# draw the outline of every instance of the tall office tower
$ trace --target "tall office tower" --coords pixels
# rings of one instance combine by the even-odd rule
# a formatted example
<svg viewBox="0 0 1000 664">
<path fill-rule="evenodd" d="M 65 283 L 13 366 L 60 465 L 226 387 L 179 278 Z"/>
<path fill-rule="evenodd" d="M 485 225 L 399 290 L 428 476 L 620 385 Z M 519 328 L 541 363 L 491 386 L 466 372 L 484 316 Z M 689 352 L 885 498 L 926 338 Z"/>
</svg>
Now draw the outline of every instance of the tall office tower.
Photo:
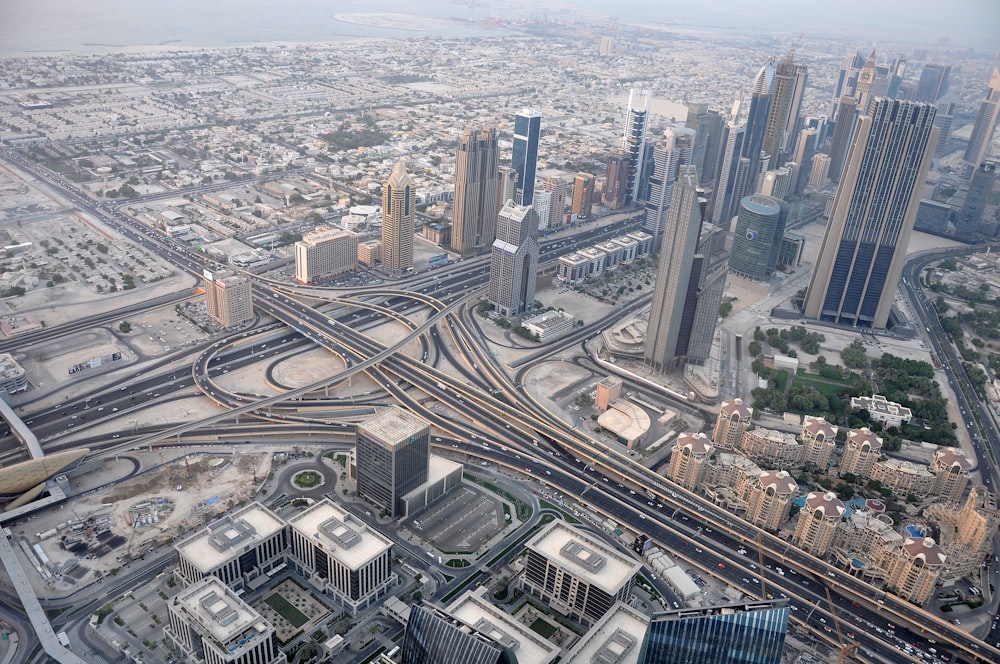
<svg viewBox="0 0 1000 664">
<path fill-rule="evenodd" d="M 900 58 L 896 58 L 893 63 L 888 72 L 886 89 L 884 95 L 891 98 L 907 98 L 900 94 L 903 87 L 903 81 L 907 65 L 906 61 Z"/>
<path fill-rule="evenodd" d="M 798 165 L 796 176 L 791 189 L 792 193 L 797 194 L 804 189 L 809 179 L 813 159 L 818 143 L 818 130 L 814 128 L 804 128 L 799 133 L 794 152 L 794 160 Z"/>
<path fill-rule="evenodd" d="M 862 117 L 834 202 L 830 220 L 806 296 L 804 308 L 807 317 L 864 327 L 885 329 L 902 269 L 924 182 L 931 160 L 937 131 L 933 126 L 934 106 L 881 98 L 875 102 L 872 114 Z"/>
<path fill-rule="evenodd" d="M 649 197 L 645 204 L 644 219 L 642 228 L 653 236 L 654 247 L 658 247 L 664 239 L 663 234 L 665 219 L 670 206 L 672 193 L 680 165 L 690 163 L 694 136 L 692 130 L 667 128 L 663 138 L 653 146 L 653 172 L 649 182 Z"/>
<path fill-rule="evenodd" d="M 629 166 L 626 184 L 627 190 L 626 204 L 641 200 L 640 182 L 646 150 L 646 136 L 650 104 L 652 99 L 651 92 L 633 88 L 630 92 L 621 148 L 629 154 Z"/>
<path fill-rule="evenodd" d="M 774 60 L 769 60 L 759 71 L 753 84 L 741 156 L 749 160 L 749 178 L 744 183 L 742 189 L 733 192 L 735 196 L 733 206 L 744 197 L 755 192 L 756 177 L 761 171 L 762 152 L 770 113 L 772 107 L 775 72 Z"/>
<path fill-rule="evenodd" d="M 724 117 L 717 111 L 709 110 L 707 104 L 703 103 L 689 105 L 685 128 L 695 131 L 692 155 L 692 163 L 698 170 L 703 184 L 714 182 L 716 178 L 716 170 L 719 160 L 719 153 L 723 146 L 724 130 Z"/>
<path fill-rule="evenodd" d="M 685 166 L 681 170 L 661 234 L 668 239 L 661 247 L 644 352 L 644 359 L 659 369 L 668 369 L 679 355 L 678 344 L 685 303 L 701 226 L 701 207 L 699 203 L 697 171 L 693 166 Z"/>
<path fill-rule="evenodd" d="M 530 206 L 533 199 L 540 133 L 541 116 L 539 112 L 525 107 L 515 118 L 511 166 L 518 172 L 518 195 L 516 200 L 519 204 Z"/>
<path fill-rule="evenodd" d="M 652 617 L 639 655 L 638 664 L 660 664 L 665 662 L 691 664 L 717 664 L 733 662 L 753 662 L 757 664 L 780 664 L 790 615 L 787 600 L 781 599 L 703 608 L 685 609 L 655 613 Z"/>
<path fill-rule="evenodd" d="M 859 50 L 854 53 L 847 55 L 842 64 L 835 82 L 831 109 L 829 118 L 837 118 L 840 104 L 844 97 L 854 98 L 859 72 L 865 63 L 865 58 Z"/>
<path fill-rule="evenodd" d="M 319 227 L 312 232 L 305 234 L 302 240 L 295 242 L 295 281 L 308 285 L 318 279 L 333 277 L 355 269 L 358 263 L 358 237 L 356 233 L 347 230 Z"/>
<path fill-rule="evenodd" d="M 213 664 L 284 664 L 288 659 L 278 647 L 275 629 L 271 623 L 215 577 L 209 577 L 179 592 L 167 604 L 169 624 L 163 631 L 168 644 L 182 653 L 181 658 L 189 662 L 209 662 Z"/>
<path fill-rule="evenodd" d="M 411 270 L 413 265 L 413 249 L 415 226 L 415 190 L 406 169 L 405 161 L 401 158 L 395 165 L 392 173 L 383 187 L 382 204 L 383 223 L 382 228 L 382 264 L 385 271 L 391 274 L 400 274 Z"/>
<path fill-rule="evenodd" d="M 571 208 L 572 213 L 577 215 L 581 218 L 589 218 L 592 213 L 595 178 L 590 173 L 580 172 L 575 175 L 572 201 Z"/>
<path fill-rule="evenodd" d="M 787 221 L 789 210 L 788 204 L 774 197 L 759 194 L 746 197 L 741 201 L 729 262 L 729 272 L 754 281 L 765 281 L 773 276 L 782 239 Z"/>
<path fill-rule="evenodd" d="M 807 79 L 807 66 L 800 64 L 794 64 L 793 55 L 789 54 L 779 62 L 775 70 L 771 92 L 771 103 L 765 127 L 765 131 L 761 149 L 770 156 L 767 168 L 774 169 L 783 164 L 790 150 L 789 139 L 799 124 L 801 104 Z"/>
<path fill-rule="evenodd" d="M 552 217 L 552 209 L 553 192 L 543 189 L 536 189 L 534 196 L 534 202 L 532 206 L 535 210 L 539 221 L 539 231 L 546 230 L 549 226 L 550 221 Z"/>
<path fill-rule="evenodd" d="M 430 425 L 420 417 L 393 405 L 357 426 L 356 459 L 358 496 L 381 508 L 392 518 L 402 513 L 402 496 L 428 480 Z"/>
<path fill-rule="evenodd" d="M 846 96 L 840 100 L 829 151 L 830 162 L 828 177 L 835 182 L 839 182 L 856 127 L 857 121 L 858 107 L 855 98 Z"/>
<path fill-rule="evenodd" d="M 791 189 L 792 181 L 794 176 L 793 169 L 797 171 L 797 164 L 790 162 L 788 166 L 784 166 L 773 170 L 768 170 L 765 174 L 760 191 L 762 195 L 784 200 Z"/>
<path fill-rule="evenodd" d="M 497 133 L 494 128 L 486 128 L 476 131 L 465 129 L 460 139 L 456 155 L 455 186 L 451 240 L 451 249 L 464 256 L 472 255 L 489 247 L 494 237 L 496 217 L 498 210 L 499 154 Z"/>
<path fill-rule="evenodd" d="M 859 73 L 855 93 L 855 99 L 857 104 L 858 112 L 863 115 L 868 113 L 869 105 L 873 102 L 876 97 L 875 90 L 878 73 L 875 58 L 875 51 L 874 48 L 864 66 Z"/>
<path fill-rule="evenodd" d="M 938 64 L 926 64 L 923 68 L 913 97 L 914 101 L 931 103 L 935 103 L 947 93 L 949 86 L 950 66 Z"/>
<path fill-rule="evenodd" d="M 499 213 L 496 236 L 492 250 L 488 291 L 488 299 L 499 315 L 506 317 L 518 316 L 533 307 L 536 287 L 539 252 L 537 237 L 538 227 L 538 215 L 532 207 L 508 202 Z"/>
<path fill-rule="evenodd" d="M 560 177 L 552 176 L 543 181 L 542 186 L 544 190 L 548 191 L 552 194 L 549 212 L 549 217 L 546 228 L 557 228 L 566 224 L 564 213 L 566 206 L 566 199 L 568 190 L 568 186 L 565 180 Z"/>
<path fill-rule="evenodd" d="M 493 624 L 486 620 L 485 632 L 450 615 L 442 609 L 428 604 L 417 604 L 411 607 L 400 649 L 401 664 L 467 664 L 473 662 L 487 664 L 516 664 L 517 660 L 508 648 L 491 638 Z"/>
<path fill-rule="evenodd" d="M 616 149 L 610 153 L 607 163 L 605 186 L 603 193 L 603 203 L 613 210 L 619 209 L 625 206 L 627 197 L 627 184 L 629 159 L 628 154 L 624 150 Z"/>
<path fill-rule="evenodd" d="M 225 328 L 243 325 L 254 321 L 252 286 L 249 279 L 231 270 L 221 270 L 213 272 L 205 269 L 203 276 L 206 297 L 207 315 Z"/>
<path fill-rule="evenodd" d="M 949 148 L 951 143 L 951 133 L 954 125 L 955 109 L 955 103 L 950 101 L 940 101 L 937 105 L 937 111 L 935 115 L 934 126 L 938 128 L 939 134 L 937 142 L 934 149 L 934 157 L 939 158 L 945 155 Z"/>
<path fill-rule="evenodd" d="M 1000 66 L 995 66 L 984 98 L 981 102 L 979 112 L 976 119 L 964 157 L 964 161 L 973 169 L 977 169 L 989 152 L 991 143 L 1000 113 Z"/>
<path fill-rule="evenodd" d="M 814 188 L 819 189 L 823 188 L 827 182 L 829 173 L 830 159 L 828 155 L 822 153 L 818 153 L 813 156 L 808 184 Z"/>
<path fill-rule="evenodd" d="M 518 173 L 513 167 L 507 166 L 500 166 L 498 174 L 497 197 L 497 211 L 499 211 L 508 200 L 516 200 L 517 194 Z"/>
<path fill-rule="evenodd" d="M 733 215 L 731 206 L 733 189 L 735 186 L 745 132 L 745 128 L 736 123 L 735 118 L 738 108 L 738 102 L 734 106 L 734 117 L 727 125 L 724 131 L 723 147 L 721 152 L 712 206 L 712 223 L 719 226 L 728 224 Z"/>
<path fill-rule="evenodd" d="M 956 235 L 965 238 L 971 238 L 978 234 L 993 240 L 997 236 L 998 220 L 995 213 L 989 216 L 985 214 L 990 202 L 1000 167 L 1000 160 L 985 159 L 974 172 L 967 191 L 964 203 L 958 214 L 956 221 Z"/>
</svg>

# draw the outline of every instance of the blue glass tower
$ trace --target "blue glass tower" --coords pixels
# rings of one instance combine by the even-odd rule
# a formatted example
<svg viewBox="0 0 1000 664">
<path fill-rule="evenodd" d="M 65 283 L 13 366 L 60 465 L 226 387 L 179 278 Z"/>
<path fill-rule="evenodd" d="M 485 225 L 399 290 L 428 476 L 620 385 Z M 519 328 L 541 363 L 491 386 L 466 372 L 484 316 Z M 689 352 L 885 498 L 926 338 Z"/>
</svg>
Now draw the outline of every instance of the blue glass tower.
<svg viewBox="0 0 1000 664">
<path fill-rule="evenodd" d="M 905 258 L 906 249 L 913 228 L 925 177 L 929 168 L 938 132 L 933 125 L 935 106 L 877 97 L 871 105 L 871 112 L 861 118 L 834 201 L 830 218 L 804 303 L 804 312 L 807 317 L 858 327 L 886 328 Z"/>
<path fill-rule="evenodd" d="M 638 660 L 639 664 L 780 664 L 790 613 L 785 600 L 778 600 L 700 609 L 685 609 L 655 614 L 652 618 Z"/>
<path fill-rule="evenodd" d="M 517 183 L 519 198 L 515 202 L 521 205 L 528 206 L 532 205 L 539 143 L 541 115 L 536 111 L 529 109 L 523 109 L 515 118 L 511 167 L 519 174 Z"/>
</svg>

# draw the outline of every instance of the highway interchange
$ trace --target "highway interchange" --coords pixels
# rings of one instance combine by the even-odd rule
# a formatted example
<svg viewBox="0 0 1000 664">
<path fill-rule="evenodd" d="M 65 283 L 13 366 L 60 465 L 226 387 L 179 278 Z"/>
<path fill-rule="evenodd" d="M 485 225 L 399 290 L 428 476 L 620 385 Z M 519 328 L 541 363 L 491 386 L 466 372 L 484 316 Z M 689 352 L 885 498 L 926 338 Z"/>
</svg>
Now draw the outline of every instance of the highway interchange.
<svg viewBox="0 0 1000 664">
<path fill-rule="evenodd" d="M 1000 650 L 917 607 L 884 594 L 670 483 L 618 451 L 570 428 L 523 389 L 523 366 L 513 376 L 484 345 L 472 311 L 485 284 L 487 259 L 479 257 L 408 278 L 404 283 L 353 290 L 303 288 L 254 277 L 255 304 L 260 314 L 278 323 L 201 345 L 186 372 L 176 370 L 177 357 L 164 359 L 123 384 L 88 392 L 57 407 L 22 414 L 49 452 L 65 447 L 64 434 L 102 422 L 123 420 L 131 410 L 150 407 L 196 389 L 228 410 L 218 416 L 153 430 L 121 428 L 110 440 L 101 436 L 73 442 L 108 454 L 185 435 L 190 432 L 233 431 L 233 418 L 248 413 L 259 425 L 242 418 L 238 433 L 258 439 L 270 432 L 317 431 L 349 441 L 355 423 L 389 398 L 428 420 L 441 434 L 440 446 L 527 474 L 635 532 L 644 532 L 676 558 L 753 596 L 763 593 L 788 596 L 795 620 L 833 648 L 837 640 L 824 588 L 830 587 L 846 640 L 860 643 L 860 660 L 894 662 L 958 655 L 963 661 L 1000 661 Z M 230 392 L 216 381 L 224 372 L 262 361 L 275 362 L 319 345 L 342 358 L 345 369 L 316 383 L 266 397 Z M 203 253 L 171 241 L 111 206 L 97 205 L 68 182 L 29 167 L 75 205 L 194 276 L 216 267 Z M 587 246 L 635 225 L 635 220 L 626 220 L 543 244 L 542 264 L 577 246 Z M 979 415 L 970 426 L 978 454 L 1000 448 L 986 408 L 956 388 L 962 411 Z M 384 391 L 350 403 L 323 396 L 323 390 L 361 372 L 367 372 Z M 538 352 L 549 355 L 582 344 L 627 312 L 619 310 L 604 319 L 593 321 Z M 410 331 L 388 348 L 364 332 L 389 320 Z M 80 321 L 30 333 L 16 343 L 37 343 L 82 329 Z M 626 388 L 662 401 L 670 401 L 671 394 L 626 380 Z M 137 309 L 94 316 L 82 325 L 106 325 Z M 922 296 L 913 290 L 917 268 L 911 262 L 906 290 L 921 311 Z M 428 396 L 450 406 L 454 416 L 427 407 Z M 932 333 L 936 353 L 945 358 L 951 349 Z M 5 462 L 17 458 L 12 439 L 6 437 Z M 756 569 L 758 537 L 764 552 L 764 569 Z M 996 486 L 991 461 L 983 479 Z M 0 351 L 15 348 L 10 342 L 1 342 Z M 154 307 L 176 301 L 166 297 Z"/>
</svg>

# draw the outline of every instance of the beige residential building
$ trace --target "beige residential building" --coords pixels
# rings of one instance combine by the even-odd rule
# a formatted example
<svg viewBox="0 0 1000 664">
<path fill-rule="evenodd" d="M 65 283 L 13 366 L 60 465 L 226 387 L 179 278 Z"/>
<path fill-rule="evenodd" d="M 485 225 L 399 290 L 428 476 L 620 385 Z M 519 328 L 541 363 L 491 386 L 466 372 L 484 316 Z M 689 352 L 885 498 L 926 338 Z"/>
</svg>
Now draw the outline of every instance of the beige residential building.
<svg viewBox="0 0 1000 664">
<path fill-rule="evenodd" d="M 935 504 L 929 507 L 926 513 L 927 517 L 934 520 L 939 527 L 941 545 L 949 556 L 946 565 L 948 576 L 958 577 L 978 572 L 984 557 L 992 552 L 992 540 L 1000 524 L 1000 509 L 996 495 L 981 485 L 973 486 L 964 503 L 952 502 Z"/>
<path fill-rule="evenodd" d="M 358 254 L 357 259 L 359 263 L 371 267 L 381 263 L 381 240 L 370 240 L 358 244 Z"/>
<path fill-rule="evenodd" d="M 846 444 L 840 467 L 840 477 L 849 473 L 859 477 L 868 477 L 875 462 L 879 457 L 883 440 L 865 427 L 858 429 L 851 429 L 848 433 Z"/>
<path fill-rule="evenodd" d="M 895 594 L 905 600 L 921 605 L 929 600 L 943 570 L 947 557 L 941 547 L 931 538 L 914 537 L 906 539 L 892 557 L 888 557 L 884 566 L 886 573 L 886 587 Z"/>
<path fill-rule="evenodd" d="M 832 454 L 836 448 L 836 437 L 838 428 L 830 424 L 822 417 L 805 416 L 801 436 L 803 444 L 802 465 L 811 465 L 818 469 L 826 469 L 829 464 Z"/>
<path fill-rule="evenodd" d="M 619 378 L 612 376 L 608 376 L 601 380 L 597 386 L 595 405 L 600 411 L 605 411 L 610 403 L 620 398 L 622 387 L 622 382 Z"/>
<path fill-rule="evenodd" d="M 738 398 L 731 401 L 723 402 L 712 435 L 712 439 L 717 446 L 729 449 L 735 449 L 744 433 L 750 425 L 753 409 L 743 404 L 742 399 Z"/>
<path fill-rule="evenodd" d="M 832 550 L 839 564 L 846 566 L 854 565 L 857 560 L 863 565 L 857 573 L 869 579 L 886 579 L 887 575 L 884 566 L 886 560 L 902 543 L 903 539 L 895 530 L 891 517 L 884 514 L 877 514 L 864 510 L 855 510 L 838 529 L 835 535 Z"/>
<path fill-rule="evenodd" d="M 800 466 L 804 447 L 799 442 L 793 434 L 759 427 L 744 432 L 737 445 L 737 450 L 745 456 L 762 467 L 779 469 L 796 467 Z"/>
<path fill-rule="evenodd" d="M 225 328 L 240 326 L 252 322 L 254 318 L 252 286 L 249 279 L 231 270 L 221 270 L 213 272 L 205 270 L 203 274 L 207 308 L 207 314 Z"/>
<path fill-rule="evenodd" d="M 960 501 L 970 480 L 969 472 L 972 467 L 972 463 L 959 448 L 944 447 L 936 451 L 931 460 L 930 469 L 935 475 L 934 495 L 947 502 L 956 502 Z"/>
<path fill-rule="evenodd" d="M 690 491 L 696 491 L 705 476 L 707 464 L 714 450 L 711 440 L 702 432 L 696 434 L 686 433 L 679 435 L 671 452 L 669 467 L 666 477 Z"/>
<path fill-rule="evenodd" d="M 931 495 L 935 484 L 935 476 L 928 470 L 927 466 L 895 458 L 876 461 L 873 465 L 868 479 L 880 482 L 883 487 L 891 489 L 898 497 L 905 498 L 911 494 L 919 499 L 923 499 Z"/>
<path fill-rule="evenodd" d="M 823 557 L 833 542 L 839 525 L 845 512 L 845 504 L 831 492 L 810 492 L 806 498 L 805 504 L 798 516 L 792 541 L 798 547 L 818 557 Z"/>
<path fill-rule="evenodd" d="M 358 235 L 350 231 L 321 227 L 303 236 L 303 239 L 295 243 L 295 281 L 304 284 L 309 284 L 319 279 L 334 277 L 355 269 L 358 262 Z"/>
<path fill-rule="evenodd" d="M 413 253 L 416 207 L 416 193 L 404 162 L 401 158 L 396 164 L 391 175 L 383 186 L 382 205 L 383 222 L 382 227 L 382 264 L 385 271 L 391 274 L 401 274 L 413 269 Z"/>
<path fill-rule="evenodd" d="M 757 526 L 772 532 L 776 532 L 788 517 L 792 502 L 799 487 L 786 470 L 778 471 L 764 471 L 760 473 L 750 489 L 745 495 L 745 500 L 747 504 L 747 520 Z"/>
</svg>

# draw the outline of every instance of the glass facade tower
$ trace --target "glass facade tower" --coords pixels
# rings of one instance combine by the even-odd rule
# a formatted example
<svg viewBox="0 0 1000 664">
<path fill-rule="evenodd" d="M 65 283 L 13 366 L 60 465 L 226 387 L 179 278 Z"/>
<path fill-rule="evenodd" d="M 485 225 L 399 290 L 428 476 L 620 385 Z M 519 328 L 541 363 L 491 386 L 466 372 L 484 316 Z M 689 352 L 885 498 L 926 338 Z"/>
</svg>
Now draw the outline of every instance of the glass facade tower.
<svg viewBox="0 0 1000 664">
<path fill-rule="evenodd" d="M 540 132 L 541 116 L 539 112 L 529 109 L 525 109 L 515 117 L 512 157 L 512 167 L 518 174 L 517 184 L 519 195 L 517 203 L 527 206 L 532 204 L 533 198 Z"/>
</svg>

